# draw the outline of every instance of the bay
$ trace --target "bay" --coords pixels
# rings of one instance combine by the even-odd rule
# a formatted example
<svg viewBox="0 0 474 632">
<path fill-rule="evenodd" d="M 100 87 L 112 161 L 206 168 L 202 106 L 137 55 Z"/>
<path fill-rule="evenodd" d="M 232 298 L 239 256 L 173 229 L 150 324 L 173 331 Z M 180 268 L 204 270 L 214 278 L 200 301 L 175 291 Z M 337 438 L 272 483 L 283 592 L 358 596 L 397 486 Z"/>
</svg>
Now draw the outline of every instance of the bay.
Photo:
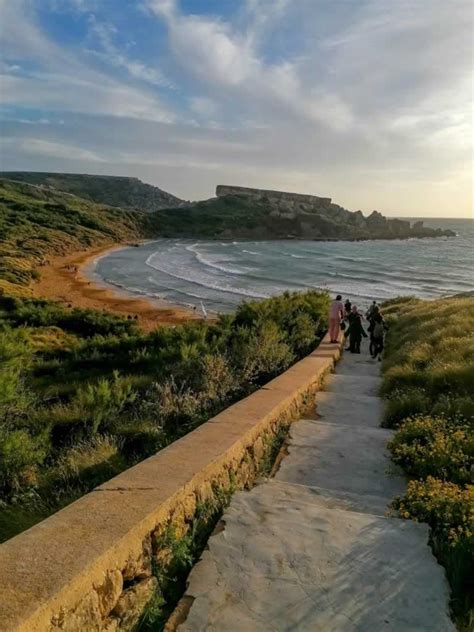
<svg viewBox="0 0 474 632">
<path fill-rule="evenodd" d="M 380 240 L 355 242 L 279 241 L 244 241 L 161 239 L 140 246 L 115 251 L 97 260 L 93 270 L 96 280 L 133 294 L 190 306 L 200 306 L 201 301 L 209 311 L 230 312 L 243 300 L 265 298 L 287 290 L 300 291 L 310 288 L 324 288 L 365 305 L 372 300 L 378 301 L 402 295 L 432 298 L 474 290 L 474 221 L 469 219 L 424 219 L 425 225 L 453 229 L 457 237 L 432 239 Z"/>
</svg>

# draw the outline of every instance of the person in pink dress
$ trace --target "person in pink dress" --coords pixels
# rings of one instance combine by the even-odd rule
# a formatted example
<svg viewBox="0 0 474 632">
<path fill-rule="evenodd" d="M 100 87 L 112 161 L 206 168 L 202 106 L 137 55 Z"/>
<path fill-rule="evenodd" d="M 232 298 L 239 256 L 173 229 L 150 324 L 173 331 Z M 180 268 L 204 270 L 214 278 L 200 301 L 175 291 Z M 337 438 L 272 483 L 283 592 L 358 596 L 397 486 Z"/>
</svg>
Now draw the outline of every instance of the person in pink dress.
<svg viewBox="0 0 474 632">
<path fill-rule="evenodd" d="M 329 327 L 330 343 L 337 343 L 340 329 L 340 325 L 341 321 L 344 317 L 344 308 L 341 295 L 337 295 L 336 299 L 332 301 L 329 312 Z"/>
</svg>

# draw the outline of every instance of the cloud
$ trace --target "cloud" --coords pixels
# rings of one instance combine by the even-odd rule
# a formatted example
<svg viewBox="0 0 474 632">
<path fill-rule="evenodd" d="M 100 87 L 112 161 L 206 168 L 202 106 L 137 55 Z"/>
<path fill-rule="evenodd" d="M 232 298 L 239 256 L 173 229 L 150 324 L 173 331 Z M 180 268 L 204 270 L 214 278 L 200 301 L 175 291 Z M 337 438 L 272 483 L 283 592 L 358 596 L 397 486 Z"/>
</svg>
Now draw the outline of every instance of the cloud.
<svg viewBox="0 0 474 632">
<path fill-rule="evenodd" d="M 164 122 L 171 122 L 174 117 L 172 113 L 160 107 L 154 99 L 131 87 L 105 79 L 100 83 L 92 77 L 57 74 L 50 74 L 38 72 L 33 76 L 22 76 L 0 75 L 0 81 L 4 92 L 2 101 L 4 105 L 13 105 L 24 104 L 31 108 L 37 108 L 60 112 L 64 111 L 125 117 Z"/>
<path fill-rule="evenodd" d="M 73 51 L 61 47 L 46 37 L 33 20 L 30 3 L 25 0 L 16 0 L 15 4 L 8 4 L 2 10 L 2 16 L 10 28 L 1 30 L 0 48 L 7 59 L 23 60 L 25 71 L 18 75 L 18 64 L 8 67 L 1 77 L 2 102 L 7 105 L 96 114 L 97 113 L 166 122 L 174 120 L 175 114 L 164 105 L 156 94 L 110 76 L 88 65 Z M 144 75 L 150 70 L 136 62 L 130 62 L 129 72 Z M 124 58 L 116 61 L 122 65 L 126 63 Z"/>
<path fill-rule="evenodd" d="M 89 16 L 89 37 L 97 40 L 101 49 L 100 51 L 92 50 L 90 52 L 103 60 L 107 63 L 118 68 L 124 68 L 133 78 L 158 86 L 171 88 L 172 84 L 163 74 L 158 68 L 149 66 L 140 61 L 129 58 L 122 53 L 114 41 L 117 33 L 117 29 L 113 25 L 101 22 L 100 23 L 93 14 Z"/>
<path fill-rule="evenodd" d="M 149 0 L 148 5 L 151 11 L 166 21 L 169 33 L 171 49 L 176 59 L 185 71 L 199 81 L 209 86 L 222 95 L 227 93 L 239 98 L 241 107 L 256 111 L 271 110 L 272 115 L 300 117 L 307 122 L 323 123 L 339 130 L 350 126 L 352 119 L 349 105 L 335 94 L 327 91 L 323 86 L 307 90 L 301 82 L 296 65 L 289 61 L 278 63 L 266 63 L 257 55 L 255 21 L 250 29 L 239 33 L 228 23 L 214 17 L 182 14 L 179 10 L 178 4 L 170 0 Z M 260 13 L 259 30 L 267 23 L 270 13 Z M 273 15 L 280 15 L 286 6 L 286 2 L 280 1 L 275 5 L 276 11 Z M 253 16 L 257 6 L 249 3 L 247 9 Z"/>
<path fill-rule="evenodd" d="M 19 140 L 18 138 L 2 137 L 1 142 L 5 151 L 10 151 L 13 146 L 16 151 L 21 151 L 27 155 L 40 156 L 46 156 L 63 160 L 68 160 L 72 159 L 76 160 L 85 161 L 89 163 L 104 162 L 104 160 L 96 153 L 76 146 L 48 141 L 38 138 L 26 137 Z"/>
</svg>

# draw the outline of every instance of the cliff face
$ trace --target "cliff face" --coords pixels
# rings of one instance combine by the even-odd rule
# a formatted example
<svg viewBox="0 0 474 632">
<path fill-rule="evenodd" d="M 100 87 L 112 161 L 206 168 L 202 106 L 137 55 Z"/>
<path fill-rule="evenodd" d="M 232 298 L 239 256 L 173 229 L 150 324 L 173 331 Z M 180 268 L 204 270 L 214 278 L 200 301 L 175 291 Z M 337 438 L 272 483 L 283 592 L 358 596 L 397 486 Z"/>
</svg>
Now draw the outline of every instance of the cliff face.
<svg viewBox="0 0 474 632">
<path fill-rule="evenodd" d="M 52 173 L 48 172 L 0 172 L 0 176 L 12 180 L 24 182 L 69 193 L 90 201 L 117 207 L 139 209 L 147 212 L 151 212 L 166 208 L 175 208 L 183 205 L 184 201 L 157 187 L 144 183 L 137 178 L 131 177 L 107 176 L 80 174 Z"/>
<path fill-rule="evenodd" d="M 251 228 L 245 227 L 235 228 L 226 231 L 226 236 L 261 237 L 265 232 L 270 237 L 283 238 L 330 239 L 385 239 L 419 237 L 454 236 L 452 231 L 424 227 L 422 222 L 416 222 L 412 227 L 409 221 L 385 218 L 379 211 L 374 211 L 366 218 L 361 211 L 351 212 L 332 202 L 331 198 L 260 189 L 223 185 L 219 185 L 216 190 L 217 197 L 222 201 L 240 199 L 243 205 L 255 204 L 259 211 L 260 222 L 258 227 Z M 267 213 L 262 216 L 262 209 L 266 209 Z"/>
</svg>

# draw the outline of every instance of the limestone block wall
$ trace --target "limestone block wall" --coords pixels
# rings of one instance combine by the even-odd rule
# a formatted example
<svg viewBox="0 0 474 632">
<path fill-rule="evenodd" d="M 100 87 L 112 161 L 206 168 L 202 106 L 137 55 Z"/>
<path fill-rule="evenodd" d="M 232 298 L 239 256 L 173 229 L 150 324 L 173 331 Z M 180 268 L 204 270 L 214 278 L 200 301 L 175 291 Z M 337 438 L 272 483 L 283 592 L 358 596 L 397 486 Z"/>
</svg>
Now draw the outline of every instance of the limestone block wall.
<svg viewBox="0 0 474 632">
<path fill-rule="evenodd" d="M 325 339 L 315 351 L 258 391 L 230 407 L 170 446 L 112 479 L 57 513 L 0 546 L 0 631 L 5 632 L 80 632 L 132 630 L 157 587 L 159 574 L 155 568 L 165 569 L 171 557 L 170 533 L 178 538 L 187 532 L 196 521 L 208 501 L 224 491 L 251 486 L 259 471 L 273 437 L 283 425 L 287 425 L 308 402 L 308 397 L 320 387 L 326 373 L 332 369 L 340 354 L 339 345 L 332 345 Z"/>
</svg>

